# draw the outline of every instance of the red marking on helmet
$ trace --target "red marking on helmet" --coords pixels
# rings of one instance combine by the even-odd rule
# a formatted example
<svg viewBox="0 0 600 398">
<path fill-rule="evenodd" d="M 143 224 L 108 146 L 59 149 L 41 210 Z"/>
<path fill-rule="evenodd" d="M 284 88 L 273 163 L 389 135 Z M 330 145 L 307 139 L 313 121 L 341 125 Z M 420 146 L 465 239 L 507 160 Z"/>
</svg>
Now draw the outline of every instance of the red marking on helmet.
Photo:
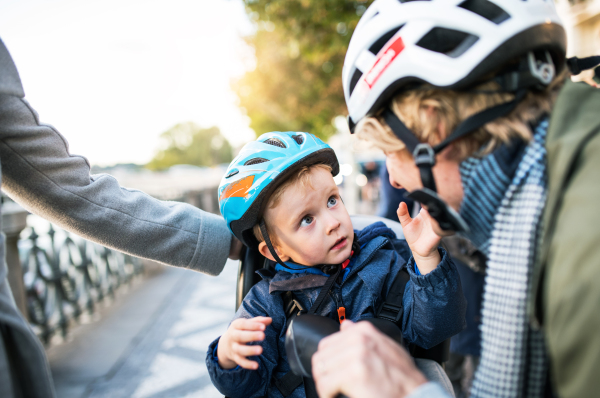
<svg viewBox="0 0 600 398">
<path fill-rule="evenodd" d="M 251 175 L 246 177 L 232 183 L 226 186 L 223 190 L 218 200 L 221 201 L 224 199 L 232 197 L 245 197 L 252 185 L 255 175 Z"/>
<path fill-rule="evenodd" d="M 389 66 L 394 59 L 404 50 L 405 46 L 401 37 L 400 36 L 385 49 L 386 50 L 381 52 L 371 69 L 366 73 L 364 79 L 370 89 L 374 85 L 381 75 Z"/>
</svg>

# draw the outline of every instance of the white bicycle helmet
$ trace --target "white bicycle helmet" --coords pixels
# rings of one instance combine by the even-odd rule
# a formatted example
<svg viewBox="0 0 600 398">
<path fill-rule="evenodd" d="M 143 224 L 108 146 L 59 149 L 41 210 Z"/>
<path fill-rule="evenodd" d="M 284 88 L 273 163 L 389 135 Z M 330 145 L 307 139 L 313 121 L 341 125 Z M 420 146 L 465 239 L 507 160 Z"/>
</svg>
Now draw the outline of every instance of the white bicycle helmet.
<svg viewBox="0 0 600 398">
<path fill-rule="evenodd" d="M 469 228 L 461 216 L 438 195 L 432 170 L 436 155 L 454 141 L 471 133 L 487 123 L 512 111 L 525 96 L 529 89 L 544 89 L 565 66 L 566 37 L 552 0 L 376 0 L 361 18 L 350 42 L 343 68 L 343 87 L 349 112 L 349 125 L 352 133 L 357 122 L 366 116 L 380 111 L 386 123 L 411 153 L 420 172 L 423 188 L 411 192 L 406 196 L 423 204 L 443 230 L 467 232 Z M 515 93 L 514 99 L 479 112 L 463 121 L 440 144 L 433 146 L 419 141 L 414 134 L 388 107 L 389 100 L 397 91 L 425 83 L 441 89 L 468 90 L 470 86 L 490 80 L 497 81 L 502 91 Z M 583 64 L 575 61 L 575 70 Z"/>
<path fill-rule="evenodd" d="M 343 88 L 349 112 L 351 126 L 367 115 L 376 111 L 400 88 L 412 83 L 427 83 L 436 87 L 451 89 L 463 89 L 498 71 L 509 61 L 525 56 L 530 52 L 537 52 L 531 69 L 539 81 L 533 83 L 547 85 L 564 66 L 566 50 L 566 36 L 552 0 L 376 0 L 363 15 L 354 32 L 346 55 L 343 70 Z M 514 86 L 514 80 L 512 90 L 510 82 L 504 87 L 507 91 L 516 91 L 524 85 Z"/>
</svg>

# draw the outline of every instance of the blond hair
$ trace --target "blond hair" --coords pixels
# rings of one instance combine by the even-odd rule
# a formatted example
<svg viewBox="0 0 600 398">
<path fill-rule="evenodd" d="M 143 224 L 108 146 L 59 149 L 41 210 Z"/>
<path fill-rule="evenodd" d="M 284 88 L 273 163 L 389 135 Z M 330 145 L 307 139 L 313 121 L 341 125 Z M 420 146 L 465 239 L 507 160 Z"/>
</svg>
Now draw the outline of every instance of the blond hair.
<svg viewBox="0 0 600 398">
<path fill-rule="evenodd" d="M 499 92 L 497 83 L 491 82 L 478 86 L 475 90 L 468 92 L 460 92 L 426 87 L 399 93 L 392 100 L 391 109 L 416 136 L 420 141 L 434 145 L 439 143 L 463 121 L 469 117 L 487 108 L 510 101 L 514 98 L 514 94 Z M 516 137 L 528 142 L 533 138 L 530 125 L 552 109 L 558 93 L 564 82 L 565 72 L 556 78 L 546 90 L 539 92 L 529 91 L 516 108 L 507 115 L 488 123 L 469 135 L 453 142 L 450 157 L 461 161 L 481 149 L 480 155 L 487 154 L 500 145 L 508 142 Z M 406 147 L 394 134 L 384 121 L 382 116 L 370 116 L 360 121 L 356 128 L 357 136 L 386 152 L 402 152 Z"/>
<path fill-rule="evenodd" d="M 322 169 L 330 173 L 332 172 L 332 168 L 330 165 L 322 163 L 319 163 L 307 166 L 304 166 L 299 169 L 278 186 L 268 199 L 266 209 L 271 209 L 277 207 L 281 200 L 283 193 L 290 187 L 297 184 L 304 190 L 309 187 L 314 190 L 310 176 L 311 172 L 316 169 Z M 259 242 L 263 242 L 264 239 L 260 229 L 260 225 L 256 224 L 253 228 L 254 235 Z M 276 242 L 276 237 L 272 232 L 268 225 L 266 225 L 267 231 L 272 242 Z"/>
</svg>

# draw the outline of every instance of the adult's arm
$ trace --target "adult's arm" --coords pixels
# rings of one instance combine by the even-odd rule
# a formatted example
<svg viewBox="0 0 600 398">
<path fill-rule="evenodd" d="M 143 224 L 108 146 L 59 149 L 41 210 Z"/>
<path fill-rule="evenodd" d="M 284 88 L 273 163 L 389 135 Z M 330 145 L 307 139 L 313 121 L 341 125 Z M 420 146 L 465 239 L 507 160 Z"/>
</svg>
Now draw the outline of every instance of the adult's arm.
<svg viewBox="0 0 600 398">
<path fill-rule="evenodd" d="M 121 187 L 115 179 L 108 175 L 90 175 L 90 166 L 85 157 L 70 155 L 66 139 L 51 126 L 40 123 L 37 114 L 25 100 L 19 76 L 5 47 L 0 40 L 0 157 L 4 192 L 29 211 L 45 218 L 59 226 L 105 246 L 137 256 L 154 260 L 170 265 L 188 268 L 214 275 L 220 274 L 229 254 L 232 238 L 222 218 L 202 211 L 190 205 L 180 203 L 159 201 L 142 192 Z"/>
<path fill-rule="evenodd" d="M 554 235 L 551 242 L 544 285 L 544 327 L 552 368 L 551 375 L 559 397 L 596 397 L 600 388 L 600 379 L 597 372 L 600 367 L 600 291 L 598 286 L 600 279 L 600 240 L 598 201 L 600 197 L 600 185 L 597 172 L 600 168 L 600 134 L 596 133 L 583 150 L 572 173 L 568 188 L 564 194 L 561 209 L 557 217 Z M 592 117 L 597 120 L 595 113 Z"/>
<path fill-rule="evenodd" d="M 395 342 L 380 332 L 368 322 L 353 323 L 345 320 L 341 327 L 341 331 L 325 338 L 319 344 L 319 348 L 312 358 L 313 375 L 319 396 L 325 398 L 333 398 L 342 393 L 350 398 L 368 398 L 372 397 L 389 398 L 400 398 L 404 397 L 415 398 L 451 398 L 438 383 L 428 382 L 423 374 L 418 370 L 408 352 Z"/>
</svg>

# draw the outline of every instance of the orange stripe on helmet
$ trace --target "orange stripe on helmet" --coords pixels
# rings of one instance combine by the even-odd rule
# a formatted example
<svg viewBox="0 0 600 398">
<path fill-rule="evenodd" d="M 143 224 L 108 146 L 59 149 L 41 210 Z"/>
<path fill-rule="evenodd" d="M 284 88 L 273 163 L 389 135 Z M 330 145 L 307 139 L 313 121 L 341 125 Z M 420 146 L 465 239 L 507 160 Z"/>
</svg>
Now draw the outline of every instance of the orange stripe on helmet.
<svg viewBox="0 0 600 398">
<path fill-rule="evenodd" d="M 255 177 L 255 175 L 251 175 L 246 177 L 232 183 L 226 186 L 219 197 L 219 202 L 227 198 L 236 197 L 245 197 L 252 185 Z"/>
</svg>

